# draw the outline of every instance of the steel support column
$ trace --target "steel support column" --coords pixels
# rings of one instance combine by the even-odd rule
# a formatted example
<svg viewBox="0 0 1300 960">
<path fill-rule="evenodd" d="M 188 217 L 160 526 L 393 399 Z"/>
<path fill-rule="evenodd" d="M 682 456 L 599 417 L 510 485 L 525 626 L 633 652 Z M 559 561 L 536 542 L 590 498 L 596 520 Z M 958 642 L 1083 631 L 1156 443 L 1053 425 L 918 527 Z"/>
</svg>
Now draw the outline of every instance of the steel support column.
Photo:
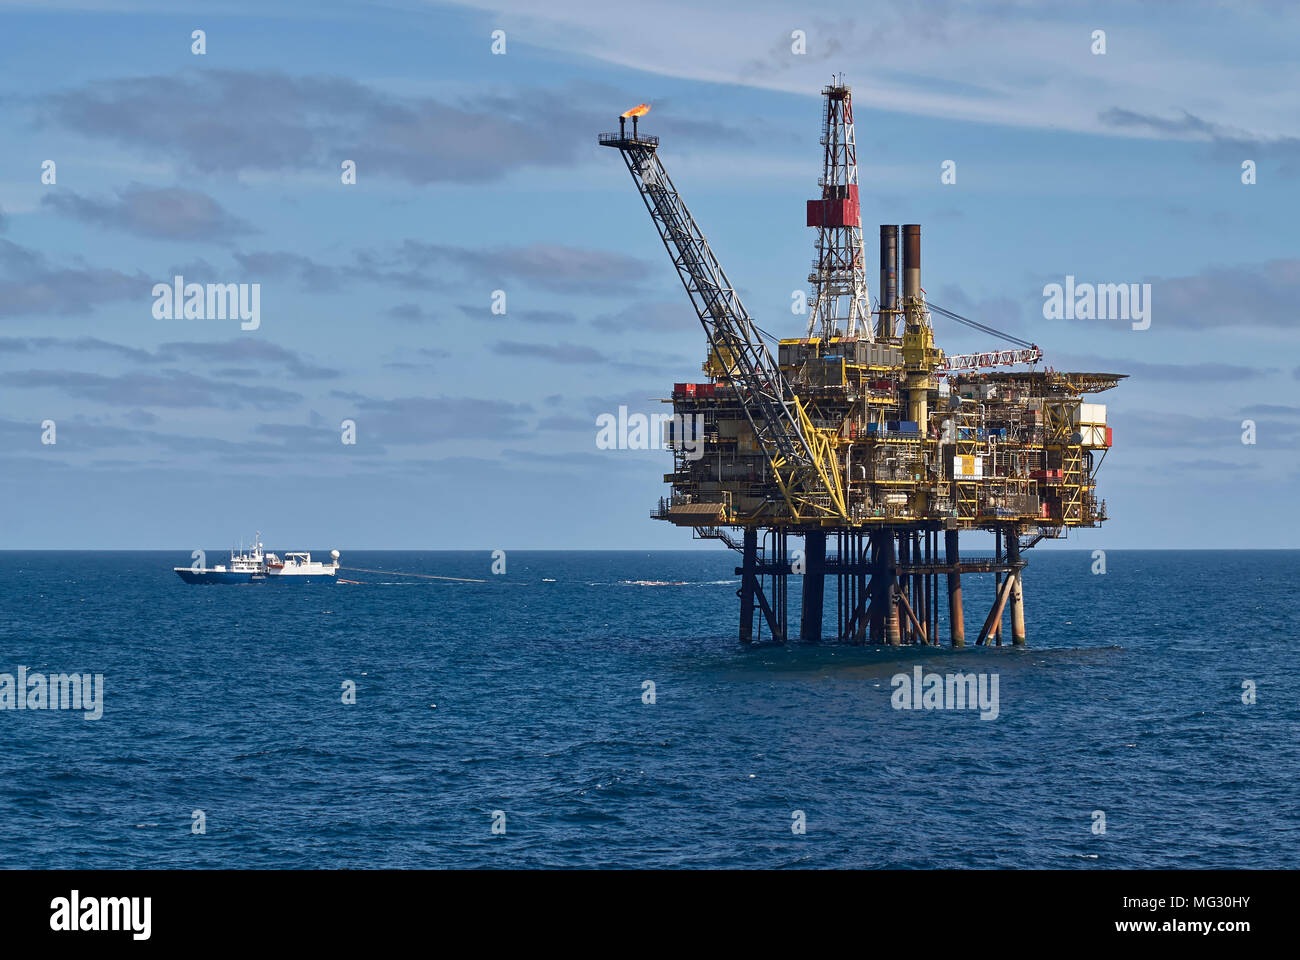
<svg viewBox="0 0 1300 960">
<path fill-rule="evenodd" d="M 889 538 L 888 531 L 874 531 L 870 535 L 871 578 L 868 591 L 870 598 L 869 612 L 870 628 L 870 643 L 879 644 L 885 642 L 889 601 L 890 597 L 886 582 L 887 576 L 882 567 L 885 552 L 884 544 Z"/>
<path fill-rule="evenodd" d="M 826 532 L 807 532 L 805 540 L 801 625 L 800 640 L 805 643 L 816 643 L 822 639 L 825 566 L 826 558 Z"/>
<path fill-rule="evenodd" d="M 965 643 L 964 624 L 962 608 L 962 599 L 961 578 L 959 566 L 959 530 L 946 530 L 945 535 L 945 561 L 949 566 L 947 578 L 951 640 L 952 647 L 964 647 Z"/>
<path fill-rule="evenodd" d="M 996 527 L 995 532 L 995 560 L 999 563 L 1004 560 L 1003 547 L 1003 532 L 1001 527 Z M 991 638 L 995 640 L 997 646 L 1002 646 L 1002 619 L 1000 615 L 992 627 Z M 995 570 L 995 580 L 994 601 L 996 602 L 1002 591 L 1002 572 Z"/>
<path fill-rule="evenodd" d="M 868 578 L 864 571 L 870 557 L 869 538 L 861 534 L 856 534 L 854 538 L 856 562 L 858 566 L 857 583 L 857 600 L 859 607 L 855 612 L 856 628 L 854 635 L 854 643 L 863 643 L 867 640 L 868 620 L 868 610 L 871 598 L 868 589 Z"/>
<path fill-rule="evenodd" d="M 1011 595 L 1012 645 L 1023 646 L 1026 642 L 1026 636 L 1023 599 L 1022 570 L 1020 563 L 1019 529 L 1013 527 L 1008 530 L 1007 549 L 1007 557 L 1009 562 L 1016 565 L 1014 571 L 1009 575 L 1014 578 Z"/>
<path fill-rule="evenodd" d="M 883 597 L 887 619 L 887 640 L 890 646 L 901 646 L 900 611 L 897 599 L 898 584 L 895 545 L 896 531 L 886 530 L 882 539 L 882 554 L 879 572 L 882 581 L 879 596 Z"/>
<path fill-rule="evenodd" d="M 897 561 L 901 568 L 905 569 L 911 564 L 910 533 L 903 531 L 898 534 Z M 903 572 L 897 577 L 896 590 L 900 612 L 904 605 L 909 605 L 909 576 Z M 907 617 L 899 616 L 900 642 L 904 644 L 909 644 L 917 642 L 911 622 Z"/>
<path fill-rule="evenodd" d="M 757 529 L 747 527 L 743 532 L 743 543 L 740 596 L 741 603 L 740 620 L 740 641 L 746 644 L 753 643 L 753 633 L 757 555 Z"/>
</svg>

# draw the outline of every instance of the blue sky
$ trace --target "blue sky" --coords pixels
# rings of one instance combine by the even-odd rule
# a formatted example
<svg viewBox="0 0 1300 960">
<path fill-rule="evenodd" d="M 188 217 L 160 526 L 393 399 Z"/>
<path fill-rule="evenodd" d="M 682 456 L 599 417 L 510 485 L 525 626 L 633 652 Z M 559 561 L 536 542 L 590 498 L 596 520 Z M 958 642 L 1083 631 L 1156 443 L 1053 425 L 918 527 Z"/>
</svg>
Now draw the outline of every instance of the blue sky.
<svg viewBox="0 0 1300 960">
<path fill-rule="evenodd" d="M 1105 396 L 1117 440 L 1099 475 L 1113 520 L 1067 540 L 1065 547 L 1295 547 L 1300 401 L 1300 253 L 1294 221 L 1300 198 L 1299 15 L 1287 4 L 1092 5 L 1085 11 L 1035 3 L 699 4 L 87 3 L 0 3 L 0 137 L 0 548 L 188 548 L 225 544 L 257 527 L 282 548 L 672 548 L 692 545 L 688 534 L 647 519 L 671 462 L 663 452 L 597 450 L 595 417 L 619 408 L 658 413 L 672 382 L 697 379 L 705 339 L 618 156 L 595 145 L 622 109 L 646 101 L 665 163 L 760 325 L 784 336 L 803 332 L 789 305 L 814 256 L 802 204 L 817 191 L 820 87 L 837 71 L 854 87 L 868 261 L 878 222 L 923 224 L 923 283 L 934 301 L 1039 343 L 1052 366 L 1132 374 Z M 1127 322 L 1042 319 L 1042 286 L 1070 274 L 1084 282 L 1152 284 L 1152 327 L 1135 332 Z M 235 320 L 155 319 L 151 287 L 178 274 L 198 283 L 260 283 L 261 327 L 245 332 Z M 938 321 L 937 340 L 951 354 L 995 345 Z M 357 444 L 340 443 L 342 420 L 356 421 Z M 342 161 L 356 161 L 357 183 L 340 183 Z M 205 30 L 207 53 L 191 53 L 192 30 Z M 506 314 L 490 312 L 493 290 L 506 291 Z M 1240 442 L 1245 418 L 1256 421 L 1257 443 Z M 506 31 L 506 54 L 491 53 L 493 30 Z M 957 183 L 940 183 L 943 161 L 956 162 Z M 1256 162 L 1257 183 L 1241 183 L 1242 161 Z M 41 443 L 43 421 L 55 421 L 57 443 Z M 56 162 L 57 183 L 41 183 L 44 161 Z M 794 30 L 806 34 L 806 54 L 790 51 Z M 1106 54 L 1091 53 L 1097 29 L 1106 31 Z"/>
</svg>

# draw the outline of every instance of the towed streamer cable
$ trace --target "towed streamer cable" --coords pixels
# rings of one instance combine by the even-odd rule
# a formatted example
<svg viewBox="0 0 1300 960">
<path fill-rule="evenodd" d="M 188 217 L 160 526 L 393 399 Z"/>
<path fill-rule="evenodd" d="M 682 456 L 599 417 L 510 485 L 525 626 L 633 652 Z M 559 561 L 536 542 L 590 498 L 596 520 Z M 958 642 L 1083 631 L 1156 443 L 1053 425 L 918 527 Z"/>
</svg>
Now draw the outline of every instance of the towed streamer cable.
<svg viewBox="0 0 1300 960">
<path fill-rule="evenodd" d="M 466 578 L 433 575 L 414 573 L 406 573 L 394 571 L 373 570 L 361 568 L 340 567 L 339 569 L 351 572 L 430 579 L 461 582 L 486 583 L 487 581 L 482 579 Z"/>
</svg>

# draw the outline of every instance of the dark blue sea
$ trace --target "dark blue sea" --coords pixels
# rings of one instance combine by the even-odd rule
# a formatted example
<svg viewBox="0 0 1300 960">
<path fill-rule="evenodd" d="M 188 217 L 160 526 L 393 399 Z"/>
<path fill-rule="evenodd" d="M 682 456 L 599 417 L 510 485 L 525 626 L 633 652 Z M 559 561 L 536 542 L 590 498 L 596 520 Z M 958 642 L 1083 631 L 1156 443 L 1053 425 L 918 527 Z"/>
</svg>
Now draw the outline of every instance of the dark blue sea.
<svg viewBox="0 0 1300 960">
<path fill-rule="evenodd" d="M 0 552 L 0 672 L 98 672 L 105 678 L 102 719 L 70 711 L 0 711 L 0 867 L 362 868 L 397 867 L 1115 868 L 1294 867 L 1299 853 L 1300 692 L 1295 665 L 1300 552 L 1107 552 L 1105 575 L 1094 575 L 1089 551 L 1031 552 L 1025 578 L 1028 648 L 890 649 L 834 645 L 743 648 L 737 641 L 736 555 L 729 552 L 508 552 L 506 574 L 491 575 L 489 552 L 349 552 L 343 562 L 356 567 L 486 579 L 480 584 L 349 573 L 362 584 L 186 586 L 170 570 L 191 560 L 175 553 Z M 928 671 L 997 673 L 1000 713 L 991 721 L 970 710 L 900 711 L 891 706 L 891 677 L 918 664 Z M 966 619 L 972 635 L 989 606 L 992 577 L 966 576 Z M 356 704 L 341 702 L 344 682 L 355 682 Z M 642 703 L 645 680 L 654 681 L 656 703 Z M 1243 703 L 1243 681 L 1254 682 L 1256 703 Z M 791 831 L 795 810 L 806 817 L 806 834 Z M 505 834 L 493 835 L 494 810 L 504 814 Z M 195 811 L 203 811 L 206 834 L 193 833 Z"/>
</svg>

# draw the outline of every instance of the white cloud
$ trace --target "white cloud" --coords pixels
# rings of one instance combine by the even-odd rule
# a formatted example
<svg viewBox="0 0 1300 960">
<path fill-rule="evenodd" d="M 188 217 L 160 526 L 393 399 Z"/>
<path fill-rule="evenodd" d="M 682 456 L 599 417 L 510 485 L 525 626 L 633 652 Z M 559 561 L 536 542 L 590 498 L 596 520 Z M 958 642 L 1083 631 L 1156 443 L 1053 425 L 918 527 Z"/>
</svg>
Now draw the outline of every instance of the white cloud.
<svg viewBox="0 0 1300 960">
<path fill-rule="evenodd" d="M 1264 137 L 1289 135 L 1279 124 L 1295 116 L 1294 92 L 1300 72 L 1285 50 L 1277 21 L 1292 16 L 1285 8 L 1262 12 L 1209 6 L 1194 12 L 1202 29 L 1185 32 L 1180 22 L 1139 22 L 1143 11 L 1125 8 L 1089 12 L 1086 19 L 1061 19 L 1059 10 L 1026 3 L 990 6 L 964 2 L 901 0 L 864 6 L 851 0 L 830 0 L 813 8 L 784 9 L 751 3 L 698 4 L 689 0 L 657 0 L 653 6 L 595 3 L 590 0 L 551 0 L 540 15 L 534 0 L 462 0 L 462 5 L 489 11 L 514 43 L 538 46 L 661 75 L 816 96 L 833 71 L 845 70 L 858 106 L 953 119 L 1126 136 L 1151 136 L 1151 129 L 1117 128 L 1102 122 L 1098 115 L 1114 107 L 1175 117 L 1187 110 L 1214 123 Z M 1099 26 L 1107 29 L 1108 51 L 1103 57 L 1090 54 L 1091 31 Z M 790 54 L 790 33 L 797 28 L 807 33 L 807 55 Z M 1251 37 L 1251 53 L 1231 58 L 1232 36 Z M 1278 47 L 1266 49 L 1274 36 Z"/>
</svg>

